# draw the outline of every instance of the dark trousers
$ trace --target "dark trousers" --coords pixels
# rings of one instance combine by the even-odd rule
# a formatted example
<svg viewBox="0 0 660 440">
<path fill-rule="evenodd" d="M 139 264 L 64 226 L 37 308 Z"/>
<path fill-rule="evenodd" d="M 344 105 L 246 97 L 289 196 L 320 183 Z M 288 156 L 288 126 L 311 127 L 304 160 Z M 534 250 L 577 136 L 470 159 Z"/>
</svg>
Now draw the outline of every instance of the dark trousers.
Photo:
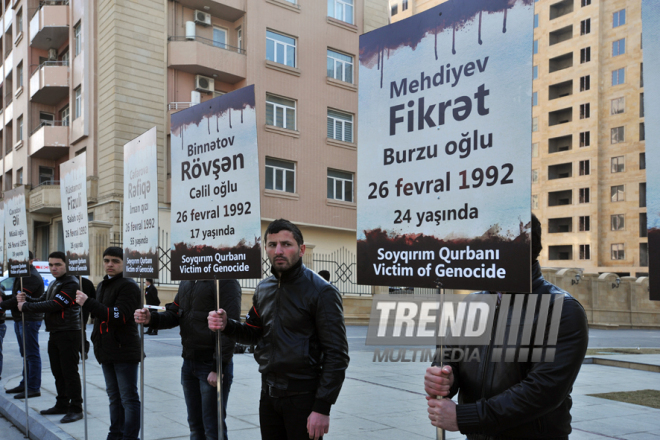
<svg viewBox="0 0 660 440">
<path fill-rule="evenodd" d="M 105 363 L 101 365 L 103 371 L 110 403 L 110 426 L 107 440 L 137 440 L 139 435 L 140 427 L 140 402 L 137 387 L 138 367 L 139 363 L 117 363 L 109 364 Z"/>
<path fill-rule="evenodd" d="M 190 440 L 214 440 L 218 438 L 218 431 L 217 390 L 208 383 L 207 379 L 209 374 L 214 368 L 213 363 L 184 359 L 181 372 L 181 378 L 187 410 L 189 427 L 191 432 Z M 222 395 L 223 411 L 223 432 L 225 440 L 227 439 L 226 412 L 228 396 L 233 379 L 233 361 L 230 361 L 223 369 Z"/>
<path fill-rule="evenodd" d="M 3 340 L 5 336 L 6 332 L 6 324 L 1 322 L 0 327 L 0 378 L 2 373 L 3 367 L 3 352 L 2 354 L 3 348 Z"/>
<path fill-rule="evenodd" d="M 39 338 L 38 334 L 42 323 L 41 321 L 25 321 L 26 352 L 28 391 L 40 391 L 42 364 L 40 355 Z M 15 332 L 19 347 L 21 357 L 24 357 L 23 346 L 23 325 L 22 321 L 15 321 L 14 326 Z M 18 386 L 24 387 L 24 380 L 23 378 Z M 25 378 L 25 370 L 22 377 Z"/>
<path fill-rule="evenodd" d="M 51 332 L 48 344 L 48 353 L 52 372 L 55 379 L 55 383 L 57 392 L 56 402 L 56 406 L 62 408 L 74 413 L 79 413 L 83 411 L 82 405 L 81 382 L 78 369 L 80 340 L 80 332 L 76 331 Z"/>
<path fill-rule="evenodd" d="M 309 436 L 307 430 L 307 420 L 312 411 L 313 406 L 315 399 L 315 393 L 313 392 L 278 398 L 271 397 L 262 388 L 259 411 L 259 416 L 262 440 L 309 440 Z"/>
</svg>

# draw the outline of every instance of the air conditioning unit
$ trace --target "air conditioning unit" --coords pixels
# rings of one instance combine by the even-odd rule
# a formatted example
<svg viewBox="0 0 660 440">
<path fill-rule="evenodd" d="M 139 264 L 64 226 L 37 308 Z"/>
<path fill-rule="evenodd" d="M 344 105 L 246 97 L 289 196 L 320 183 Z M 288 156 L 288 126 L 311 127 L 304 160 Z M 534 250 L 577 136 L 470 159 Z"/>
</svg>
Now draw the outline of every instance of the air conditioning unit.
<svg viewBox="0 0 660 440">
<path fill-rule="evenodd" d="M 211 15 L 208 13 L 202 11 L 196 10 L 194 12 L 194 22 L 201 25 L 206 26 L 210 26 L 211 24 Z"/>
<path fill-rule="evenodd" d="M 196 75 L 195 80 L 195 89 L 202 92 L 210 93 L 214 91 L 214 80 L 215 79 L 200 75 Z"/>
</svg>

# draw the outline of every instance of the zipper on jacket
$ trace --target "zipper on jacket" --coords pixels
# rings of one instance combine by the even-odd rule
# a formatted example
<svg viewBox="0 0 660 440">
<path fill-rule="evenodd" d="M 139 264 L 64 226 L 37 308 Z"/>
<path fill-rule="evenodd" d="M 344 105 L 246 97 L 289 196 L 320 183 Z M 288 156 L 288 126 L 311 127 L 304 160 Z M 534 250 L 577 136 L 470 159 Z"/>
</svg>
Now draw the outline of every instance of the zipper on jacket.
<svg viewBox="0 0 660 440">
<path fill-rule="evenodd" d="M 491 349 L 494 343 L 494 339 L 495 333 L 497 326 L 498 321 L 498 317 L 500 310 L 500 305 L 498 301 L 493 322 L 495 323 L 491 332 L 491 337 L 488 345 L 486 351 L 486 355 L 483 362 L 482 384 L 481 399 L 485 398 L 486 382 L 486 377 L 490 360 Z"/>
</svg>

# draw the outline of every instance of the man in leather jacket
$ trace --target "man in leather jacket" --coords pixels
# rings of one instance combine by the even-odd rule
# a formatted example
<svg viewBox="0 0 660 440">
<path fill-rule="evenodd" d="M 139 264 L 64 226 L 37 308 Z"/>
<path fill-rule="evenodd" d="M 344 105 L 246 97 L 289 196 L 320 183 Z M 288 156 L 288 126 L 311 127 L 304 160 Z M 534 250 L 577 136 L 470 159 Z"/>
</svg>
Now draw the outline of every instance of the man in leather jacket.
<svg viewBox="0 0 660 440">
<path fill-rule="evenodd" d="M 150 329 L 164 329 L 179 326 L 183 350 L 181 355 L 184 359 L 181 371 L 181 378 L 187 409 L 189 426 L 192 440 L 214 440 L 218 438 L 217 381 L 217 361 L 216 354 L 217 334 L 210 331 L 206 321 L 209 312 L 216 309 L 216 282 L 211 280 L 181 281 L 175 300 L 163 313 L 152 313 L 146 308 L 136 310 L 134 314 L 135 320 L 138 324 L 148 324 Z M 223 438 L 227 440 L 226 413 L 227 401 L 233 377 L 233 356 L 235 341 L 231 338 L 222 334 L 222 376 Z M 241 288 L 237 280 L 220 280 L 219 284 L 220 292 L 220 305 L 231 319 L 240 319 L 241 297 Z"/>
<path fill-rule="evenodd" d="M 49 284 L 48 291 L 40 299 L 25 301 L 23 295 L 19 295 L 18 307 L 21 312 L 44 313 L 46 330 L 50 335 L 48 343 L 48 352 L 52 373 L 54 377 L 57 393 L 55 406 L 49 409 L 40 411 L 42 415 L 48 415 L 61 414 L 65 415 L 60 422 L 65 423 L 73 422 L 83 418 L 83 414 L 80 376 L 78 371 L 79 349 L 81 342 L 81 328 L 80 307 L 75 302 L 75 293 L 78 288 L 78 282 L 74 276 L 67 275 L 66 256 L 63 252 L 58 251 L 50 254 L 48 259 L 50 272 L 56 279 Z"/>
<path fill-rule="evenodd" d="M 262 440 L 295 440 L 320 439 L 329 430 L 329 413 L 339 394 L 349 362 L 348 349 L 341 297 L 335 288 L 301 263 L 305 249 L 302 234 L 297 226 L 286 220 L 280 219 L 272 222 L 265 232 L 266 249 L 273 275 L 259 284 L 253 297 L 253 305 L 246 317 L 245 324 L 228 318 L 224 309 L 209 313 L 209 327 L 213 330 L 221 330 L 241 343 L 256 344 L 254 355 L 262 375 L 262 388 L 259 412 Z"/>
<path fill-rule="evenodd" d="M 481 362 L 467 361 L 451 362 L 441 368 L 435 365 L 427 369 L 425 377 L 429 417 L 433 425 L 449 431 L 460 431 L 470 440 L 511 439 L 540 439 L 567 440 L 571 430 L 571 391 L 581 366 L 588 345 L 588 328 L 586 314 L 578 301 L 565 291 L 544 280 L 537 260 L 541 250 L 541 226 L 536 216 L 532 215 L 532 257 L 533 291 L 530 295 L 554 295 L 551 306 L 557 296 L 563 295 L 564 299 L 556 344 L 554 361 L 542 362 L 494 362 L 486 359 L 490 347 L 481 347 Z M 458 405 L 449 399 L 459 392 Z M 436 395 L 448 398 L 437 399 Z"/>
</svg>

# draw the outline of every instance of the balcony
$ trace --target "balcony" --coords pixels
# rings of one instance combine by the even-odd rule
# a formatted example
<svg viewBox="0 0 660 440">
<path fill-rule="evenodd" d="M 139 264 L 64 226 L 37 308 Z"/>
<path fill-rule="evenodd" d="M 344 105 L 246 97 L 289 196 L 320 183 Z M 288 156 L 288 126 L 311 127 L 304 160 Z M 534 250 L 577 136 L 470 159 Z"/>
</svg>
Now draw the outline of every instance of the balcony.
<svg viewBox="0 0 660 440">
<path fill-rule="evenodd" d="M 42 2 L 40 7 L 30 20 L 29 30 L 30 32 L 30 45 L 34 48 L 46 50 L 50 48 L 59 48 L 68 40 L 69 34 L 69 0 L 51 0 L 47 2 Z"/>
<path fill-rule="evenodd" d="M 69 69 L 67 61 L 46 61 L 37 67 L 30 79 L 30 88 L 31 96 L 30 98 L 33 103 L 39 103 L 49 105 L 54 105 L 69 95 Z"/>
<path fill-rule="evenodd" d="M 245 51 L 225 44 L 216 43 L 212 40 L 199 37 L 192 38 L 182 37 L 169 37 L 168 52 L 169 67 L 193 74 L 199 74 L 212 77 L 219 81 L 234 84 L 246 78 L 246 58 Z"/>
<path fill-rule="evenodd" d="M 573 80 L 566 81 L 556 84 L 549 86 L 549 100 L 552 100 L 572 95 L 573 93 Z"/>
<path fill-rule="evenodd" d="M 185 109 L 189 108 L 198 103 L 188 102 L 169 102 L 168 105 L 168 111 L 166 131 L 168 133 L 170 132 L 171 116 L 172 114 Z"/>
<path fill-rule="evenodd" d="M 550 21 L 573 12 L 574 10 L 574 0 L 565 0 L 555 3 L 550 6 L 550 16 L 549 14 Z"/>
<path fill-rule="evenodd" d="M 227 21 L 234 22 L 240 18 L 245 14 L 246 4 L 247 0 L 178 0 L 178 3 L 187 8 L 203 11 L 209 13 L 213 16 Z"/>
<path fill-rule="evenodd" d="M 34 158 L 54 160 L 69 154 L 69 142 L 68 138 L 69 126 L 61 126 L 61 121 L 50 121 L 43 122 L 31 133 L 29 143 L 29 155 Z"/>
<path fill-rule="evenodd" d="M 549 33 L 549 45 L 552 46 L 568 40 L 572 39 L 573 35 L 573 26 L 572 25 L 565 27 Z"/>
<path fill-rule="evenodd" d="M 565 217 L 563 218 L 550 218 L 548 221 L 548 233 L 568 233 L 572 232 L 572 217 Z"/>
<path fill-rule="evenodd" d="M 551 73 L 569 68 L 573 66 L 573 53 L 572 52 L 556 57 L 549 59 L 549 73 Z"/>
<path fill-rule="evenodd" d="M 61 198 L 59 181 L 48 181 L 48 182 L 40 185 L 30 191 L 29 196 L 29 200 L 28 211 L 32 213 L 54 214 L 61 212 Z"/>
<path fill-rule="evenodd" d="M 551 126 L 568 123 L 572 121 L 572 107 L 568 107 L 570 108 L 561 109 L 553 112 L 549 112 L 548 125 Z"/>
<path fill-rule="evenodd" d="M 563 179 L 572 177 L 572 163 L 568 162 L 570 163 L 566 163 L 554 165 L 548 167 L 548 180 Z"/>
<path fill-rule="evenodd" d="M 548 150 L 549 154 L 561 152 L 568 151 L 572 149 L 572 135 L 567 135 L 548 139 L 548 143 L 549 147 Z"/>
</svg>

